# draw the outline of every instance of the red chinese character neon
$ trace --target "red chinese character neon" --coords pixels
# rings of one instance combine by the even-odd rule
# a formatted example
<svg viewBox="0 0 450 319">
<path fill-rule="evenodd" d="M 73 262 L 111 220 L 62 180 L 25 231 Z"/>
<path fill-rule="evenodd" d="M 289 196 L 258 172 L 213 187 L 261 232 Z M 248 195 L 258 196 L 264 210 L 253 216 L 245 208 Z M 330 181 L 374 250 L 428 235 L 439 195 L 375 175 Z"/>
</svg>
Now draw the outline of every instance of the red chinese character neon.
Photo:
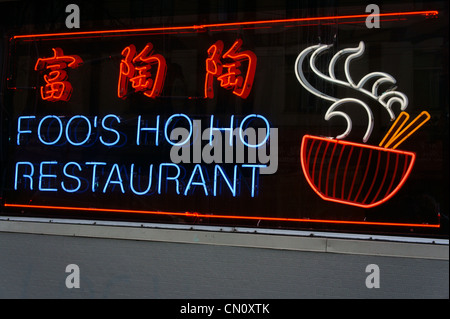
<svg viewBox="0 0 450 319">
<path fill-rule="evenodd" d="M 127 97 L 129 84 L 130 82 L 133 89 L 137 92 L 143 92 L 143 94 L 151 98 L 155 98 L 161 94 L 165 79 L 167 68 L 165 58 L 159 54 L 153 54 L 153 45 L 149 42 L 142 51 L 136 56 L 136 47 L 132 44 L 126 47 L 122 52 L 123 59 L 121 61 L 120 68 L 120 72 L 118 84 L 118 97 L 125 99 Z"/>
<path fill-rule="evenodd" d="M 250 50 L 239 52 L 243 41 L 239 38 L 226 53 L 222 55 L 223 48 L 224 44 L 220 39 L 208 49 L 208 57 L 206 60 L 206 70 L 207 72 L 205 80 L 205 98 L 214 98 L 213 81 L 215 77 L 219 80 L 221 87 L 228 89 L 233 89 L 234 94 L 244 99 L 248 97 L 252 87 L 255 73 L 257 60 L 256 55 Z M 242 70 L 240 68 L 244 61 L 247 65 L 245 75 L 242 74 Z M 220 58 L 231 62 L 223 64 Z"/>
<path fill-rule="evenodd" d="M 83 62 L 81 58 L 77 55 L 65 56 L 61 48 L 52 48 L 54 55 L 53 57 L 45 58 L 39 58 L 36 63 L 35 67 L 35 71 L 49 70 L 49 73 L 44 75 L 45 86 L 41 86 L 40 90 L 42 99 L 53 102 L 58 101 L 67 101 L 70 99 L 72 92 L 72 86 L 67 80 L 68 76 L 65 70 L 68 67 L 73 69 L 79 67 Z"/>
</svg>

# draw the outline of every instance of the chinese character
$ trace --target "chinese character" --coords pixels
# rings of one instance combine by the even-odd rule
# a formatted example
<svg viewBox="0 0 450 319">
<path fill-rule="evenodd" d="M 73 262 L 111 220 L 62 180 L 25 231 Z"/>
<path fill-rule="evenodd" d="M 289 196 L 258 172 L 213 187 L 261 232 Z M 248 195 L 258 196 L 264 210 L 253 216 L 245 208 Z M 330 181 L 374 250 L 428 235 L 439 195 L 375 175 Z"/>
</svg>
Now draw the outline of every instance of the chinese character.
<svg viewBox="0 0 450 319">
<path fill-rule="evenodd" d="M 54 55 L 53 57 L 45 58 L 39 58 L 35 66 L 35 71 L 49 70 L 48 74 L 44 75 L 45 86 L 41 86 L 40 90 L 42 99 L 53 102 L 58 101 L 67 101 L 70 99 L 72 92 L 72 86 L 67 80 L 68 76 L 65 70 L 68 67 L 74 69 L 80 66 L 83 62 L 81 58 L 77 55 L 65 56 L 61 48 L 52 48 Z"/>
<path fill-rule="evenodd" d="M 130 81 L 133 89 L 137 92 L 143 92 L 143 94 L 151 98 L 155 98 L 161 94 L 165 79 L 167 68 L 165 58 L 159 54 L 153 54 L 153 45 L 149 42 L 142 51 L 136 56 L 136 47 L 132 44 L 126 47 L 122 52 L 123 59 L 121 60 L 118 87 L 118 97 L 125 99 L 128 94 L 128 89 Z"/>
<path fill-rule="evenodd" d="M 208 57 L 206 60 L 206 70 L 207 72 L 205 80 L 205 98 L 214 98 L 213 81 L 216 76 L 222 88 L 229 89 L 233 89 L 234 94 L 244 99 L 248 97 L 252 87 L 255 73 L 257 59 L 255 54 L 251 51 L 245 51 L 239 52 L 243 41 L 239 38 L 226 53 L 221 56 L 222 54 L 224 44 L 220 39 L 208 49 Z M 246 70 L 244 75 L 242 69 Z M 221 58 L 226 62 L 222 63 Z"/>
</svg>

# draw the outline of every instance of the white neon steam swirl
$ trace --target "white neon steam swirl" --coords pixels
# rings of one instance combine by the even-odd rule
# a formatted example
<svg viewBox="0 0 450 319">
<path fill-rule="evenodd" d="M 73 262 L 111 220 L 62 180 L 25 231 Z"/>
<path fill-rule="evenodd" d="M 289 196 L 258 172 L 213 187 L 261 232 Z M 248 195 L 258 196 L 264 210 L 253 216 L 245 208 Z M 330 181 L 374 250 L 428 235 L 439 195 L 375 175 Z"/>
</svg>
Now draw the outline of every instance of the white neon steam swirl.
<svg viewBox="0 0 450 319">
<path fill-rule="evenodd" d="M 326 100 L 328 100 L 334 102 L 338 100 L 338 99 L 329 96 L 319 91 L 310 85 L 310 84 L 306 79 L 303 72 L 302 68 L 303 64 L 303 61 L 308 54 L 312 51 L 316 49 L 321 47 L 321 45 L 315 45 L 310 47 L 309 47 L 302 51 L 298 56 L 295 63 L 295 73 L 297 78 L 300 83 L 306 90 L 315 95 Z"/>
<path fill-rule="evenodd" d="M 366 132 L 363 138 L 363 142 L 366 143 L 370 136 L 372 132 L 374 125 L 374 120 L 373 115 L 368 105 L 360 100 L 353 98 L 344 98 L 333 103 L 327 111 L 325 115 L 325 120 L 329 120 L 331 118 L 335 116 L 341 116 L 345 118 L 347 122 L 347 127 L 346 131 L 342 134 L 336 137 L 338 139 L 343 139 L 347 137 L 350 133 L 352 128 L 352 123 L 350 117 L 345 113 L 341 111 L 335 111 L 336 108 L 342 104 L 349 103 L 356 103 L 364 107 L 367 113 L 369 122 L 367 128 Z"/>
<path fill-rule="evenodd" d="M 316 60 L 319 55 L 334 45 L 313 45 L 303 50 L 297 57 L 294 70 L 299 83 L 309 92 L 323 99 L 334 102 L 326 113 L 325 117 L 326 121 L 335 116 L 343 116 L 347 122 L 347 128 L 345 132 L 335 138 L 342 139 L 347 137 L 351 130 L 352 124 L 350 117 L 346 113 L 334 110 L 343 103 L 351 102 L 356 103 L 364 107 L 368 116 L 368 127 L 363 138 L 364 144 L 368 140 L 372 132 L 374 123 L 373 114 L 367 104 L 360 100 L 351 98 L 339 99 L 328 95 L 315 89 L 306 79 L 303 72 L 303 60 L 312 52 L 309 62 L 310 69 L 318 76 L 324 80 L 335 84 L 354 89 L 366 95 L 380 103 L 388 112 L 392 121 L 396 117 L 392 109 L 392 105 L 399 102 L 401 110 L 407 109 L 408 101 L 407 96 L 401 92 L 391 91 L 378 95 L 378 88 L 383 83 L 395 84 L 396 80 L 389 74 L 382 72 L 373 72 L 366 75 L 356 84 L 353 80 L 350 73 L 350 65 L 353 60 L 363 55 L 365 48 L 365 44 L 361 41 L 357 48 L 346 48 L 337 52 L 330 61 L 328 69 L 328 75 L 321 72 L 316 66 Z M 335 64 L 341 57 L 348 54 L 349 55 L 345 61 L 344 67 L 345 75 L 347 82 L 337 79 L 335 75 Z M 376 76 L 380 78 L 374 82 L 370 91 L 362 87 Z"/>
</svg>

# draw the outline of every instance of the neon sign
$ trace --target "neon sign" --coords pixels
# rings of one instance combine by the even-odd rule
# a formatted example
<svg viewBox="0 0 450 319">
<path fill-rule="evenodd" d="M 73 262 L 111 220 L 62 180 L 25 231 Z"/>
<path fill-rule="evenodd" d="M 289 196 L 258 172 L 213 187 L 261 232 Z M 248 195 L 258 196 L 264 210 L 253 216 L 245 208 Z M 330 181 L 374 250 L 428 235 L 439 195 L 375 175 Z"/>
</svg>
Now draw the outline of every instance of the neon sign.
<svg viewBox="0 0 450 319">
<path fill-rule="evenodd" d="M 165 79 L 167 68 L 165 58 L 159 54 L 153 54 L 153 45 L 149 42 L 141 52 L 136 55 L 136 49 L 134 45 L 127 46 L 122 52 L 124 58 L 120 64 L 120 72 L 118 84 L 118 97 L 123 98 L 127 98 L 129 82 L 132 82 L 132 87 L 135 91 L 140 92 L 149 97 L 154 98 L 160 96 Z M 153 77 L 151 73 L 155 74 Z"/>
<path fill-rule="evenodd" d="M 46 84 L 40 88 L 41 96 L 43 100 L 47 100 L 52 102 L 61 101 L 67 101 L 70 99 L 72 92 L 72 87 L 69 81 L 67 81 L 68 76 L 65 70 L 67 68 L 78 68 L 83 62 L 79 56 L 75 55 L 65 56 L 61 48 L 52 48 L 54 55 L 55 56 L 47 58 L 39 58 L 35 65 L 35 71 L 50 71 L 43 76 Z"/>
<path fill-rule="evenodd" d="M 379 146 L 395 149 L 416 131 L 429 120 L 431 116 L 427 111 L 423 111 L 412 121 L 405 127 L 404 126 L 407 122 L 409 118 L 409 114 L 405 112 L 400 113 L 400 114 L 386 135 L 380 143 Z"/>
<path fill-rule="evenodd" d="M 329 64 L 328 71 L 328 75 L 321 72 L 316 66 L 316 59 L 318 56 L 333 45 L 315 45 L 307 48 L 298 55 L 295 65 L 295 71 L 297 78 L 300 83 L 306 90 L 322 99 L 334 102 L 329 108 L 325 115 L 325 120 L 329 120 L 335 116 L 340 116 L 344 117 L 347 123 L 347 127 L 344 133 L 335 137 L 338 139 L 343 139 L 347 137 L 352 128 L 352 122 L 349 116 L 345 113 L 335 109 L 344 104 L 358 104 L 363 107 L 367 114 L 368 120 L 367 130 L 363 138 L 363 143 L 367 142 L 372 132 L 374 123 L 373 113 L 368 105 L 360 99 L 350 98 L 339 99 L 328 95 L 318 90 L 311 85 L 306 78 L 303 71 L 303 60 L 312 52 L 309 65 L 315 75 L 330 83 L 350 88 L 362 93 L 380 103 L 389 113 L 391 119 L 395 119 L 395 115 L 392 109 L 393 103 L 399 103 L 402 111 L 408 106 L 408 99 L 406 95 L 400 92 L 394 90 L 388 91 L 378 94 L 378 89 L 381 84 L 386 83 L 395 84 L 396 80 L 389 74 L 382 72 L 372 72 L 366 75 L 357 83 L 354 82 L 350 73 L 350 65 L 353 60 L 359 57 L 364 53 L 365 47 L 364 42 L 361 41 L 357 48 L 347 48 L 339 51 L 334 55 Z M 335 66 L 338 60 L 344 55 L 348 55 L 345 61 L 345 71 L 346 81 L 337 79 L 335 73 Z M 374 78 L 379 78 L 372 86 L 371 90 L 364 89 L 364 85 Z"/>
<path fill-rule="evenodd" d="M 44 161 L 35 164 L 28 161 L 22 161 L 15 164 L 14 190 L 38 190 L 42 192 L 53 192 L 62 191 L 69 193 L 99 192 L 104 194 L 115 191 L 115 184 L 121 194 L 130 193 L 140 196 L 168 193 L 187 196 L 195 192 L 196 186 L 200 186 L 200 194 L 216 197 L 220 195 L 224 189 L 228 189 L 231 195 L 235 197 L 240 194 L 242 187 L 238 172 L 245 170 L 251 174 L 251 183 L 247 192 L 251 197 L 255 197 L 257 192 L 257 178 L 258 170 L 264 165 L 245 164 L 240 166 L 234 165 L 232 172 L 228 175 L 223 167 L 216 163 L 212 172 L 208 173 L 206 167 L 196 164 L 191 172 L 187 174 L 186 179 L 182 178 L 181 171 L 186 169 L 179 164 L 169 163 L 162 163 L 155 167 L 153 163 L 144 168 L 133 163 L 128 167 L 121 166 L 117 163 L 109 164 L 105 162 L 89 162 L 81 163 L 75 162 L 59 163 L 55 161 Z M 144 169 L 148 171 L 148 178 L 145 183 L 135 179 L 136 172 Z M 182 191 L 181 184 L 186 185 Z M 207 177 L 212 174 L 211 180 Z M 212 193 L 207 189 L 213 189 Z"/>
<path fill-rule="evenodd" d="M 399 117 L 380 144 L 383 148 L 354 143 L 348 143 L 317 137 L 305 135 L 302 142 L 301 153 L 301 166 L 309 185 L 322 199 L 366 208 L 374 207 L 385 202 L 395 194 L 405 182 L 412 170 L 415 160 L 415 154 L 410 152 L 397 152 L 393 151 L 396 147 L 430 119 L 430 115 L 424 111 L 405 128 L 401 130 L 409 116 L 406 112 L 402 112 Z M 321 72 L 316 66 L 316 60 L 318 56 L 333 45 L 316 45 L 306 48 L 298 55 L 295 65 L 295 73 L 299 82 L 306 90 L 322 99 L 333 102 L 325 114 L 325 120 L 329 120 L 335 116 L 341 116 L 347 121 L 347 127 L 344 133 L 336 136 L 337 140 L 345 139 L 352 130 L 352 122 L 350 116 L 345 112 L 335 110 L 343 104 L 356 104 L 363 107 L 366 112 L 368 120 L 367 128 L 363 140 L 364 144 L 368 141 L 373 129 L 374 123 L 373 113 L 368 105 L 360 99 L 350 98 L 338 99 L 322 92 L 312 86 L 305 77 L 303 63 L 306 57 L 311 54 L 309 62 L 309 66 L 315 75 L 333 84 L 344 86 L 362 93 L 380 103 L 387 111 L 392 120 L 396 119 L 392 107 L 394 103 L 398 103 L 403 111 L 408 105 L 408 97 L 403 93 L 391 90 L 379 94 L 379 88 L 382 83 L 396 84 L 396 80 L 389 74 L 382 72 L 372 72 L 366 75 L 357 83 L 352 78 L 350 71 L 350 65 L 352 60 L 363 55 L 365 46 L 361 41 L 357 48 L 348 48 L 338 51 L 331 59 L 328 69 L 328 75 Z M 335 73 L 335 66 L 338 60 L 348 54 L 344 65 L 346 81 L 337 79 Z M 337 177 L 340 169 L 341 160 L 347 145 L 351 145 L 350 151 L 344 156 L 343 177 L 340 182 Z M 356 150 L 354 157 L 358 157 L 354 171 L 348 174 L 348 169 L 354 149 Z M 374 175 L 368 177 L 373 154 L 376 154 L 376 166 Z M 375 181 L 379 178 L 378 173 L 384 170 L 384 174 L 378 190 L 374 190 Z M 352 193 L 356 179 L 360 174 L 358 190 L 354 198 Z M 370 90 L 365 89 L 364 85 L 374 78 L 377 79 Z M 346 179 L 347 175 L 353 175 L 351 184 L 348 191 L 346 187 Z M 386 191 L 382 192 L 389 172 L 391 180 Z M 395 159 L 393 173 L 389 169 L 391 154 Z M 318 161 L 320 166 L 318 177 L 314 177 Z M 399 161 L 404 162 L 404 170 L 398 170 Z M 334 176 L 333 186 L 329 188 L 329 180 Z M 368 151 L 369 156 L 361 161 L 362 155 Z M 322 174 L 327 177 L 323 188 Z M 366 195 L 360 193 L 366 187 Z M 387 148 L 393 143 L 392 150 Z M 335 173 L 330 175 L 330 170 Z M 390 136 L 386 143 L 387 136 Z M 417 121 L 424 118 L 421 122 Z M 412 125 L 413 129 L 409 130 Z"/>
<path fill-rule="evenodd" d="M 394 196 L 401 188 L 408 178 L 413 168 L 416 157 L 415 153 L 409 152 L 389 150 L 368 145 L 314 136 L 305 135 L 302 140 L 301 153 L 301 165 L 308 183 L 315 192 L 324 200 L 366 208 L 370 208 L 380 205 Z M 381 182 L 375 187 L 375 180 L 382 178 Z"/>
<path fill-rule="evenodd" d="M 217 78 L 222 88 L 231 89 L 234 94 L 244 99 L 249 96 L 253 83 L 256 69 L 257 57 L 251 50 L 241 51 L 242 39 L 237 39 L 230 49 L 222 55 L 223 47 L 223 41 L 219 40 L 207 50 L 209 56 L 206 60 L 205 98 L 214 98 L 213 79 Z M 117 93 L 119 98 L 126 99 L 129 93 L 129 83 L 136 92 L 142 92 L 146 97 L 155 98 L 161 95 L 166 75 L 167 67 L 165 58 L 160 54 L 153 54 L 153 43 L 148 43 L 140 53 L 136 54 L 136 47 L 132 44 L 124 48 L 121 54 L 125 58 L 121 59 Z M 49 75 L 43 75 L 46 85 L 41 88 L 41 99 L 51 101 L 69 101 L 73 89 L 67 78 L 67 74 L 63 69 L 68 68 L 78 68 L 82 63 L 82 59 L 78 56 L 64 56 L 61 48 L 54 48 L 54 57 L 48 58 L 39 58 L 35 67 L 36 71 L 47 69 L 51 70 Z M 247 64 L 245 75 L 241 69 L 243 64 Z M 220 59 L 231 60 L 231 63 L 222 63 Z"/>
<path fill-rule="evenodd" d="M 425 112 L 409 124 L 402 120 L 409 116 L 402 112 L 379 147 L 346 141 L 352 129 L 352 118 L 341 109 L 346 103 L 362 108 L 368 124 L 362 142 L 369 142 L 372 132 L 378 129 L 374 124 L 374 114 L 367 103 L 359 99 L 347 97 L 340 99 L 311 85 L 310 75 L 354 91 L 379 103 L 394 122 L 396 104 L 403 111 L 408 105 L 407 95 L 393 90 L 383 92 L 382 87 L 396 84 L 395 78 L 386 72 L 372 72 L 355 81 L 352 71 L 353 61 L 364 54 L 365 43 L 338 51 L 327 66 L 327 73 L 320 70 L 319 58 L 333 47 L 321 44 L 308 47 L 297 56 L 300 38 L 288 49 L 296 55 L 286 61 L 290 71 L 294 65 L 295 74 L 277 74 L 274 79 L 298 80 L 306 91 L 332 104 L 324 114 L 326 122 L 341 116 L 348 126 L 335 139 L 314 136 L 295 123 L 294 116 L 289 123 L 300 133 L 296 141 L 285 142 L 286 132 L 277 126 L 283 105 L 266 105 L 264 98 L 267 91 L 278 89 L 277 83 L 260 82 L 269 75 L 271 59 L 265 56 L 249 35 L 257 28 L 280 28 L 284 31 L 324 20 L 343 20 L 347 23 L 365 23 L 366 15 L 281 20 L 195 26 L 16 36 L 11 39 L 21 45 L 40 39 L 39 45 L 46 49 L 53 48 L 54 58 L 40 57 L 34 71 L 53 72 L 50 68 L 37 67 L 47 61 L 65 59 L 57 77 L 49 73 L 35 114 L 29 107 L 18 108 L 12 138 L 16 154 L 9 175 L 12 197 L 6 199 L 5 207 L 84 211 L 86 207 L 96 206 L 91 212 L 131 213 L 152 215 L 312 223 L 438 227 L 434 224 L 367 222 L 362 219 L 340 220 L 305 215 L 300 204 L 297 210 L 287 204 L 278 202 L 278 188 L 297 178 L 285 191 L 312 207 L 323 200 L 367 209 L 386 203 L 394 197 L 406 183 L 416 162 L 416 153 L 396 149 L 431 117 Z M 101 92 L 115 92 L 111 95 L 92 98 L 76 86 L 80 73 L 92 71 L 81 68 L 68 74 L 63 72 L 89 63 L 88 57 L 108 61 L 96 70 L 107 70 L 109 77 Z M 98 49 L 101 55 L 79 50 L 70 42 L 95 41 L 95 37 L 103 37 L 108 45 Z M 285 153 L 278 158 L 278 142 L 284 143 L 283 149 L 296 148 L 296 171 L 286 169 Z M 51 108 L 51 102 L 61 101 L 73 109 L 59 112 Z M 302 183 L 318 194 L 320 198 L 304 196 Z M 336 68 L 343 58 L 345 79 L 340 79 Z M 94 103 L 79 106 L 75 100 L 70 100 L 73 91 L 85 103 Z M 238 34 L 227 31 L 231 27 L 244 28 Z M 434 15 L 435 11 L 413 13 L 417 15 Z M 23 200 L 20 194 L 29 195 L 32 201 Z M 29 157 L 30 151 L 39 150 L 37 156 Z M 131 207 L 116 208 L 127 201 Z M 180 91 L 180 82 L 189 88 Z M 413 15 L 408 13 L 397 13 L 401 17 Z M 303 72 L 304 67 L 310 68 L 310 74 Z M 385 18 L 393 17 L 392 13 L 381 16 Z"/>
<path fill-rule="evenodd" d="M 256 55 L 251 51 L 248 50 L 239 52 L 243 41 L 239 38 L 226 53 L 222 55 L 224 46 L 223 41 L 219 40 L 208 49 L 208 57 L 206 61 L 206 66 L 207 74 L 205 80 L 205 98 L 214 98 L 213 79 L 216 77 L 220 82 L 221 87 L 228 89 L 233 89 L 233 94 L 234 94 L 244 99 L 248 97 L 252 87 L 255 74 L 257 59 Z M 244 61 L 248 64 L 244 77 L 242 74 L 243 73 L 240 69 Z M 224 64 L 221 62 L 221 58 L 225 60 L 230 58 L 232 62 Z M 224 73 L 224 69 L 228 69 L 226 73 Z"/>
<path fill-rule="evenodd" d="M 234 164 L 231 177 L 227 175 L 225 167 L 215 164 L 213 172 L 208 174 L 206 167 L 196 164 L 189 175 L 187 168 L 175 163 L 162 163 L 157 166 L 152 163 L 147 163 L 148 171 L 147 185 L 136 187 L 133 179 L 137 172 L 145 169 L 133 163 L 126 167 L 117 163 L 97 162 L 89 161 L 82 163 L 71 161 L 64 164 L 54 160 L 35 163 L 28 161 L 19 161 L 15 163 L 14 190 L 32 190 L 37 189 L 42 192 L 54 192 L 61 190 L 68 193 L 72 193 L 89 191 L 93 193 L 100 191 L 104 193 L 114 191 L 116 184 L 121 193 L 131 192 L 136 195 L 150 195 L 154 193 L 161 194 L 163 186 L 167 188 L 168 181 L 175 185 L 170 191 L 187 196 L 192 193 L 195 186 L 201 186 L 205 196 L 219 196 L 223 181 L 235 198 L 240 192 L 242 179 L 238 173 L 243 171 L 251 176 L 248 186 L 250 196 L 255 197 L 257 193 L 258 177 L 260 170 L 267 167 L 267 165 L 248 162 L 241 165 Z M 108 147 L 120 148 L 126 146 L 120 141 L 124 133 L 118 130 L 117 125 L 121 123 L 120 117 L 114 114 L 108 114 L 101 119 L 97 117 L 91 118 L 81 115 L 76 115 L 64 120 L 55 115 L 48 115 L 39 119 L 34 116 L 19 116 L 17 123 L 17 146 L 25 146 L 35 141 L 43 146 L 64 147 L 67 143 L 72 147 L 93 148 L 98 144 Z M 160 114 L 155 117 L 153 126 L 142 126 L 142 115 L 138 116 L 137 124 L 131 126 L 134 130 L 134 140 L 136 146 L 147 147 L 142 144 L 143 134 L 153 136 L 155 148 L 160 146 L 159 136 L 164 136 L 164 142 L 173 146 L 180 147 L 190 142 L 193 132 L 193 120 L 185 114 L 173 114 L 162 124 Z M 270 137 L 269 122 L 262 115 L 250 114 L 243 119 L 238 127 L 234 128 L 234 115 L 231 116 L 231 128 L 242 145 L 247 148 L 257 148 L 263 146 Z M 261 118 L 268 128 L 261 142 L 252 144 L 247 141 L 244 132 L 251 122 L 251 118 Z M 185 120 L 189 125 L 188 136 L 177 142 L 173 142 L 170 124 L 177 118 Z M 213 116 L 211 116 L 211 125 L 208 129 L 207 140 L 211 142 L 209 132 L 222 130 L 214 126 Z M 182 181 L 181 170 L 185 171 L 185 180 Z M 182 193 L 180 185 L 181 181 L 185 187 Z M 114 136 L 109 140 L 104 135 Z M 102 188 L 99 184 L 99 180 L 104 183 Z M 85 130 L 80 130 L 81 125 L 85 126 Z M 156 174 L 156 182 L 151 181 Z M 213 188 L 213 193 L 207 190 Z M 223 162 L 219 157 L 218 162 Z M 207 176 L 212 176 L 211 181 Z M 151 190 L 153 184 L 155 189 Z"/>
</svg>

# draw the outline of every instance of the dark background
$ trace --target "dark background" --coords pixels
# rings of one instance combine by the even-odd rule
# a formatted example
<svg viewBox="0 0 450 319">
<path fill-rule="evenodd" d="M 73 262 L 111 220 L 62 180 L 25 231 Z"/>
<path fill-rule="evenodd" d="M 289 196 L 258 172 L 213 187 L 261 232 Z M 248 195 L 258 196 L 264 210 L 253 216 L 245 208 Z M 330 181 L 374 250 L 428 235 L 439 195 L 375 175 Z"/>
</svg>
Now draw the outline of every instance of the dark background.
<svg viewBox="0 0 450 319">
<path fill-rule="evenodd" d="M 65 23 L 67 1 L 1 1 L 0 8 L 2 42 L 1 53 L 2 201 L 22 203 L 32 198 L 35 204 L 54 204 L 90 207 L 109 207 L 129 209 L 153 209 L 165 211 L 197 211 L 202 213 L 278 217 L 414 223 L 436 223 L 438 214 L 443 225 L 439 230 L 298 223 L 263 222 L 239 220 L 150 218 L 159 221 L 215 224 L 222 223 L 266 227 L 301 228 L 448 237 L 448 18 L 448 5 L 447 1 L 427 2 L 378 2 L 381 12 L 439 10 L 439 18 L 417 17 L 399 21 L 381 21 L 381 29 L 367 29 L 364 23 L 342 24 L 319 24 L 290 28 L 283 25 L 264 30 L 239 28 L 214 32 L 152 35 L 151 40 L 144 36 L 68 40 L 64 45 L 64 53 L 81 55 L 85 63 L 81 69 L 68 73 L 74 88 L 72 99 L 64 107 L 40 101 L 37 90 L 31 88 L 40 86 L 39 78 L 32 69 L 37 58 L 51 55 L 52 41 L 10 42 L 11 35 L 42 33 L 68 32 Z M 277 174 L 261 176 L 259 195 L 255 198 L 242 197 L 238 198 L 190 196 L 165 196 L 149 200 L 117 194 L 97 197 L 89 195 L 75 198 L 62 194 L 26 194 L 12 191 L 11 170 L 20 158 L 37 162 L 64 158 L 102 158 L 107 162 L 123 161 L 126 165 L 139 156 L 139 150 L 132 147 L 106 153 L 100 147 L 81 153 L 71 148 L 62 153 L 60 148 L 30 149 L 14 147 L 17 116 L 34 114 L 38 116 L 82 114 L 87 116 L 119 114 L 133 121 L 139 113 L 152 119 L 157 113 L 167 116 L 179 112 L 186 113 L 194 118 L 208 118 L 212 113 L 225 124 L 231 113 L 242 116 L 253 113 L 262 114 L 279 130 L 279 164 Z M 400 192 L 387 203 L 369 210 L 323 201 L 307 185 L 300 167 L 299 152 L 301 138 L 305 134 L 333 136 L 342 131 L 342 121 L 326 121 L 322 118 L 329 104 L 307 93 L 296 80 L 293 66 L 298 53 L 308 46 L 319 43 L 335 43 L 334 50 L 356 46 L 362 39 L 366 45 L 366 52 L 360 60 L 354 62 L 354 78 L 358 79 L 369 72 L 381 70 L 397 78 L 398 89 L 409 97 L 408 111 L 413 116 L 425 110 L 431 114 L 432 120 L 403 145 L 401 149 L 417 152 L 417 162 L 409 179 Z M 198 25 L 202 24 L 355 14 L 364 14 L 365 5 L 352 1 L 228 1 L 79 1 L 82 27 L 78 31 Z M 244 49 L 251 49 L 259 56 L 254 87 L 248 99 L 244 101 L 216 85 L 214 100 L 191 99 L 202 95 L 205 51 L 215 40 L 222 39 L 227 49 L 238 38 L 242 38 Z M 117 99 L 115 92 L 121 49 L 133 42 L 139 51 L 147 41 L 152 41 L 156 50 L 168 59 L 168 72 L 162 98 L 150 102 L 136 94 L 124 101 Z M 3 209 L 2 215 L 55 216 L 136 220 L 145 219 L 140 215 L 97 214 L 10 210 Z M 388 129 L 389 120 L 384 112 L 378 108 L 373 111 L 376 121 L 373 136 L 369 144 L 376 145 Z M 364 114 L 355 114 L 354 133 L 349 139 L 359 142 L 365 121 Z M 163 152 L 149 151 L 153 162 L 162 161 Z M 348 94 L 337 88 L 330 88 L 337 93 Z M 13 85 L 21 90 L 10 90 Z M 325 59 L 321 67 L 327 68 Z"/>
</svg>

